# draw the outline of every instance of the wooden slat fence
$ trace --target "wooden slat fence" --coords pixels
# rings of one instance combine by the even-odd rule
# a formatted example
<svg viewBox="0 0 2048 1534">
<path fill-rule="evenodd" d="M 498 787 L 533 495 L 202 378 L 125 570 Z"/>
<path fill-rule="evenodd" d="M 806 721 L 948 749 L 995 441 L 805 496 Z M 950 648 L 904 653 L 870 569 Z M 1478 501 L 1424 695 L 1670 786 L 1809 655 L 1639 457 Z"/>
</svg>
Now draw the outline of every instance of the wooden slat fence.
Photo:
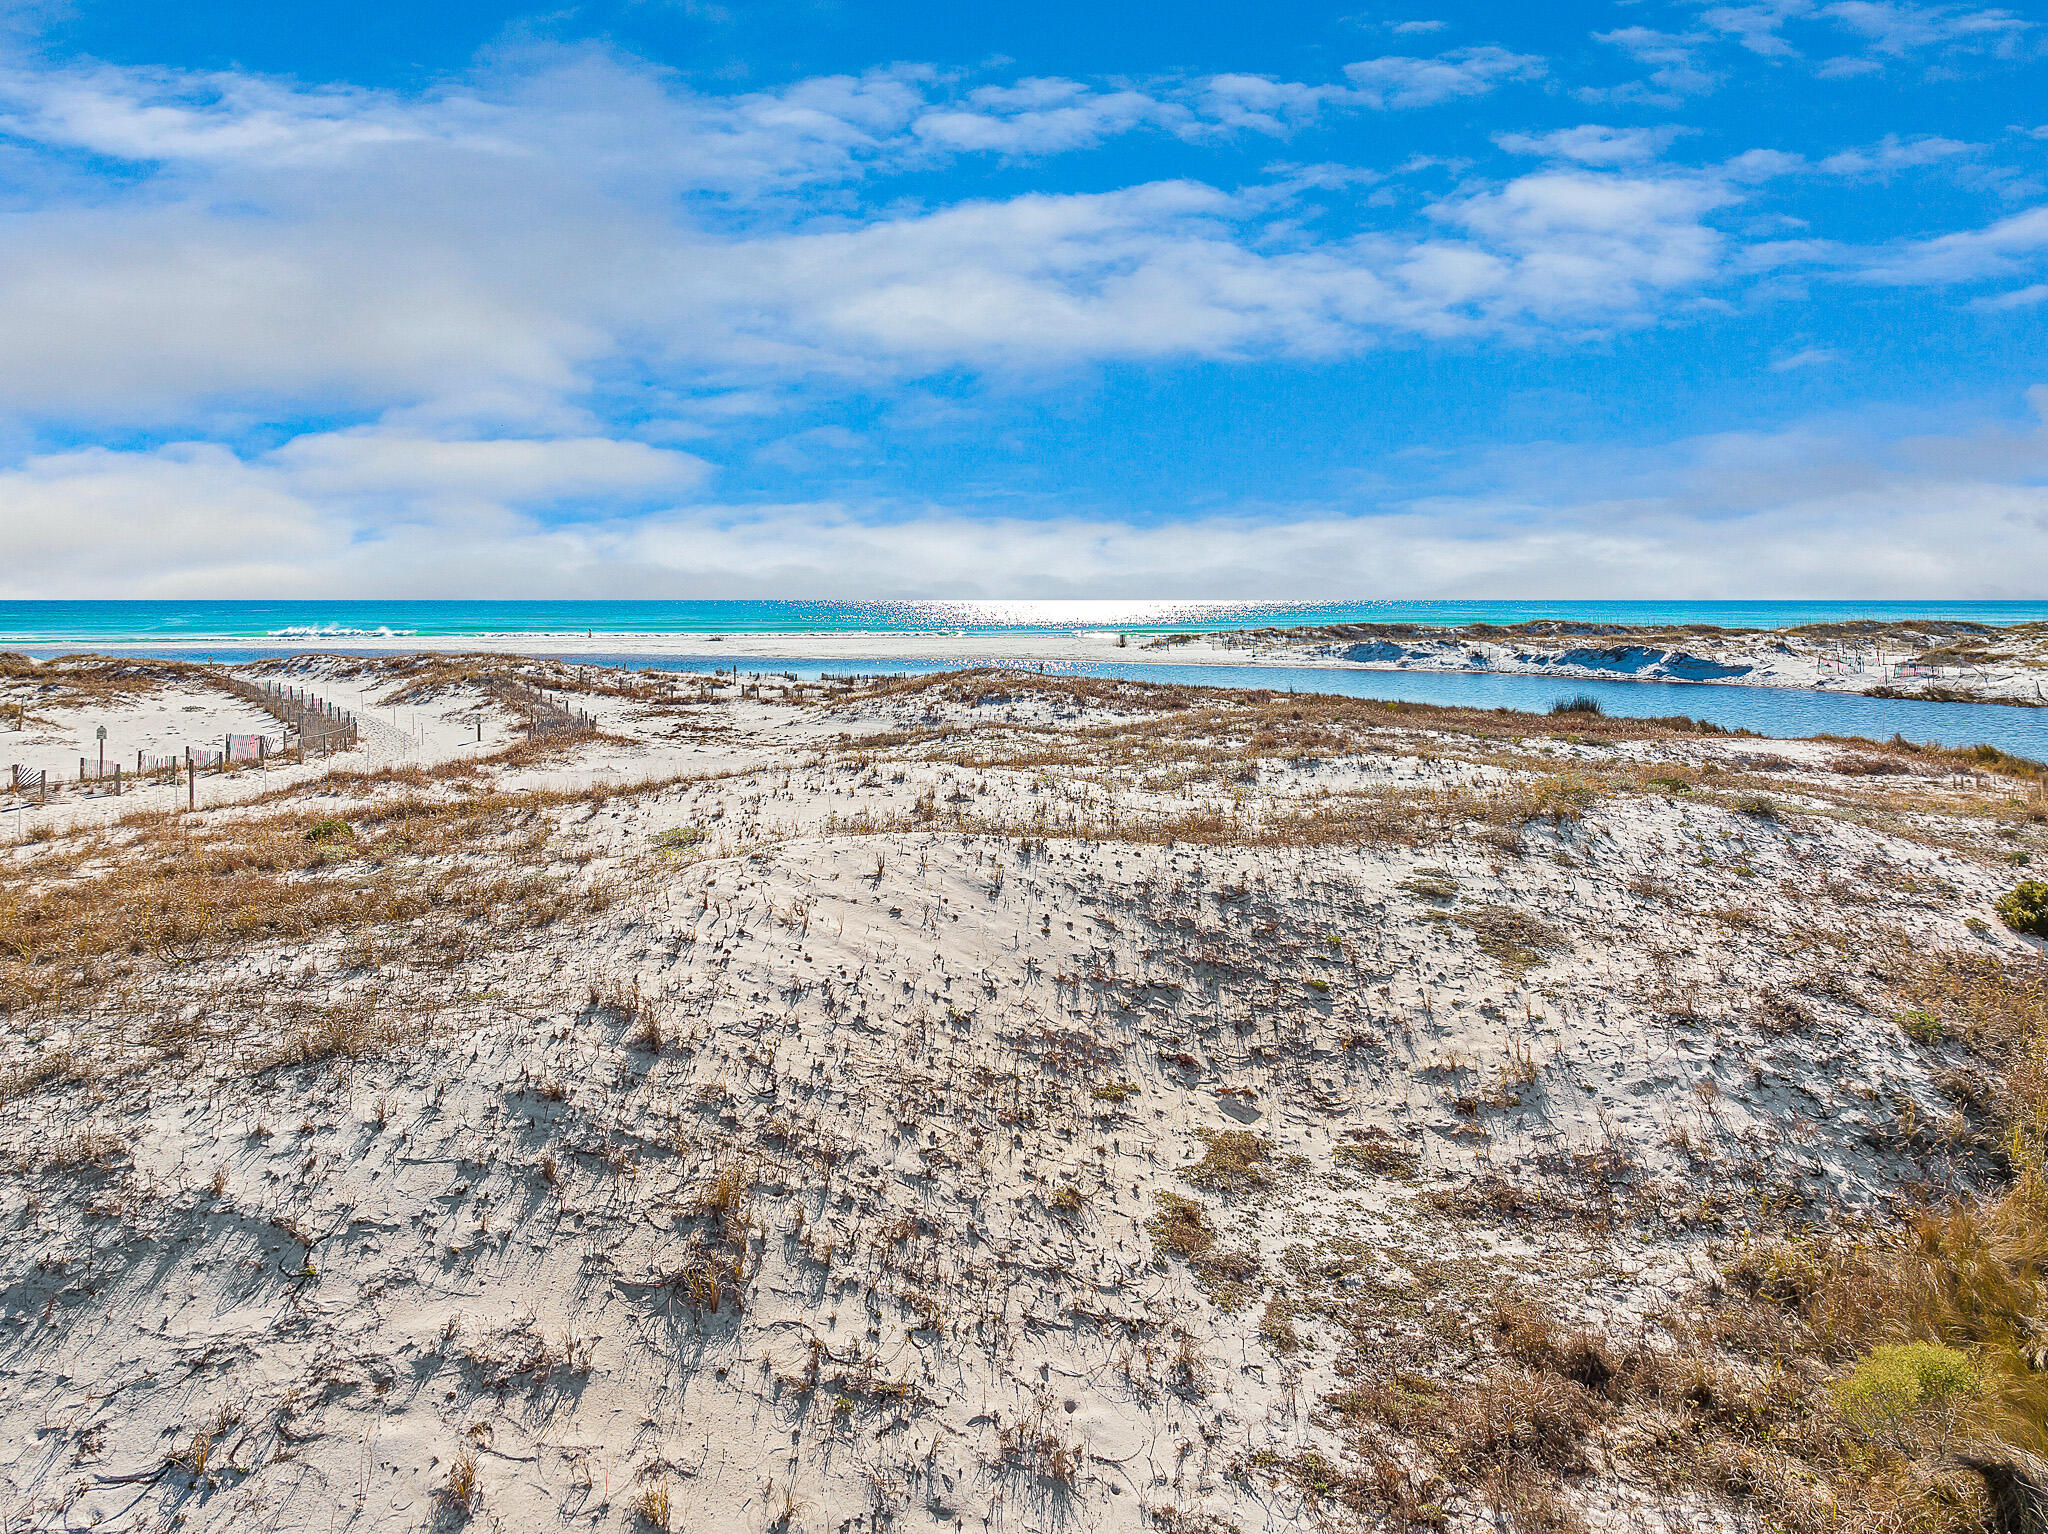
<svg viewBox="0 0 2048 1534">
<path fill-rule="evenodd" d="M 523 683 L 501 678 L 488 678 L 484 684 L 514 710 L 523 715 L 529 738 L 547 735 L 593 733 L 597 728 L 597 720 L 586 711 L 567 707 L 544 691 Z"/>
<path fill-rule="evenodd" d="M 325 754 L 357 744 L 358 727 L 355 715 L 307 691 L 267 681 L 252 681 L 230 676 L 223 679 L 227 688 L 273 715 L 295 733 L 302 753 Z M 230 759 L 258 759 L 236 757 L 233 741 L 239 737 L 230 737 L 228 748 Z"/>
</svg>

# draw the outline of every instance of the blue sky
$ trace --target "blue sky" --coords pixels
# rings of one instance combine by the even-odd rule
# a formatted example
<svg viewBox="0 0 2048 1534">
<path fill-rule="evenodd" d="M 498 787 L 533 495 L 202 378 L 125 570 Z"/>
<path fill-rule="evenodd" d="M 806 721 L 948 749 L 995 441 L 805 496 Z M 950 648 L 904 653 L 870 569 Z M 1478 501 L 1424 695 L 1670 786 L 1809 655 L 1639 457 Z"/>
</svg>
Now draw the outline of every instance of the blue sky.
<svg viewBox="0 0 2048 1534">
<path fill-rule="evenodd" d="M 0 10 L 0 596 L 2040 596 L 2048 582 L 2048 25 L 2025 10 L 1873 0 L 1401 6 L 733 3 L 149 5 L 81 0 Z"/>
</svg>

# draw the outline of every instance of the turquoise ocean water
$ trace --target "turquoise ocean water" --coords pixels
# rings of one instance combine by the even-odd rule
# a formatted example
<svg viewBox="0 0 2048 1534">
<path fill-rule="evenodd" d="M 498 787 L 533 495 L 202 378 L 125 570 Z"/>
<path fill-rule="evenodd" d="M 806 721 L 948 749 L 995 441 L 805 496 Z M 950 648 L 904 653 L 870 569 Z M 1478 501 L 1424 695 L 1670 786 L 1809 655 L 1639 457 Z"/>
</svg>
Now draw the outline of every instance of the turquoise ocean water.
<svg viewBox="0 0 2048 1534">
<path fill-rule="evenodd" d="M 496 634 L 987 633 L 1049 634 L 1079 630 L 1176 631 L 1278 627 L 1331 623 L 1508 624 L 1541 619 L 1636 625 L 1703 624 L 1734 628 L 1767 628 L 1864 619 L 1946 618 L 2000 625 L 2048 621 L 2048 602 L 1888 601 L 1854 602 L 1750 601 L 1378 601 L 1347 603 L 1281 603 L 1190 601 L 395 601 L 359 600 L 232 601 L 52 601 L 0 601 L 0 644 L 78 644 L 182 640 L 363 639 Z"/>
</svg>

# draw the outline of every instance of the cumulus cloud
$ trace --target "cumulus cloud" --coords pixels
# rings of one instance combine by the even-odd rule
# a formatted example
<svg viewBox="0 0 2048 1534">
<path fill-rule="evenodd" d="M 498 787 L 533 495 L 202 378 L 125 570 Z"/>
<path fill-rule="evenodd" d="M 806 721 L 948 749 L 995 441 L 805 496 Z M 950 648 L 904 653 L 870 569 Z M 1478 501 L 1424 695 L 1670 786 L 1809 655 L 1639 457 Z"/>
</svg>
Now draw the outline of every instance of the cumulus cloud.
<svg viewBox="0 0 2048 1534">
<path fill-rule="evenodd" d="M 1770 595 L 2023 597 L 2048 554 L 2048 435 L 2037 425 L 1890 441 L 1835 425 L 1700 437 L 1633 452 L 1505 446 L 1476 466 L 1463 488 L 1370 505 L 1283 506 L 1155 524 L 1079 508 L 1038 518 L 974 515 L 941 505 L 663 503 L 642 514 L 552 522 L 475 492 L 499 481 L 503 464 L 440 464 L 399 454 L 369 475 L 383 492 L 413 486 L 396 505 L 356 499 L 357 478 L 326 481 L 338 448 L 321 440 L 246 459 L 205 443 L 126 453 L 101 449 L 41 456 L 0 474 L 0 496 L 15 514 L 0 522 L 0 598 L 65 590 L 83 596 L 431 596 L 457 589 L 479 595 L 1112 597 L 1169 592 L 1179 596 L 1757 596 L 1757 571 L 1771 571 Z"/>
<path fill-rule="evenodd" d="M 177 426 L 239 411 L 346 411 L 445 437 L 487 428 L 526 438 L 588 433 L 590 400 L 616 375 L 651 377 L 676 390 L 760 391 L 798 379 L 872 380 L 942 367 L 1043 368 L 1117 357 L 1335 355 L 1403 336 L 1575 336 L 1656 321 L 1671 296 L 1699 296 L 1759 265 L 1714 219 L 1781 163 L 1689 173 L 1649 169 L 1682 129 L 1592 125 L 1499 136 L 1503 147 L 1553 162 L 1528 176 L 1467 181 L 1413 213 L 1361 214 L 1352 233 L 1327 235 L 1292 217 L 1291 199 L 1342 196 L 1371 174 L 1348 168 L 1277 172 L 1270 186 L 1226 189 L 1182 178 L 1083 194 L 1034 193 L 927 208 L 818 202 L 804 188 L 939 153 L 1055 154 L 1131 130 L 1287 132 L 1342 97 L 1393 111 L 1537 76 L 1543 61 L 1491 47 L 1354 64 L 1349 84 L 1313 88 L 1249 75 L 1211 75 L 1162 93 L 1039 77 L 952 92 L 914 65 L 712 100 L 609 54 L 576 49 L 416 101 L 96 71 L 55 80 L 47 98 L 127 99 L 126 152 L 174 158 L 174 168 L 129 196 L 99 193 L 0 224 L 0 410 L 36 420 Z M 1883 254 L 1870 267 L 1890 280 L 1932 280 L 2025 239 L 2018 228 Z M 1948 139 L 1895 139 L 1827 162 L 1838 173 L 1934 161 L 1968 149 Z M 86 136 L 76 105 L 18 117 L 38 132 Z"/>
<path fill-rule="evenodd" d="M 688 493 L 704 483 L 710 466 L 687 454 L 604 438 L 447 440 L 386 431 L 302 434 L 270 452 L 245 458 L 218 444 L 185 441 L 142 453 L 94 449 L 34 456 L 0 477 L 10 516 L 0 523 L 0 563 L 11 572 L 3 583 L 17 596 L 98 589 L 167 595 L 210 591 L 297 592 L 325 580 L 346 588 L 352 566 L 369 589 L 467 589 L 463 561 L 489 563 L 500 540 L 516 542 L 538 577 L 550 552 L 557 556 L 575 540 L 550 534 L 538 514 L 564 501 L 591 497 L 616 510 Z M 435 564 L 414 587 L 406 560 L 430 546 Z"/>
<path fill-rule="evenodd" d="M 838 231 L 777 237 L 706 255 L 699 273 L 719 290 L 714 306 L 737 310 L 743 294 L 756 346 L 805 345 L 822 366 L 871 366 L 892 355 L 926 366 L 972 359 L 1013 362 L 1126 356 L 1344 353 L 1390 335 L 1504 334 L 1641 323 L 1652 315 L 1656 294 L 1714 281 L 1724 240 L 1704 219 L 1732 195 L 1713 180 L 1613 175 L 1579 170 L 1544 172 L 1441 199 L 1428 209 L 1435 231 L 1417 236 L 1362 235 L 1348 241 L 1254 246 L 1241 226 L 1261 215 L 1261 203 L 1191 181 L 1156 183 L 1107 194 L 1016 197 Z"/>
<path fill-rule="evenodd" d="M 1512 270 L 1502 276 L 1500 299 L 1532 317 L 1579 318 L 1628 313 L 1656 293 L 1701 284 L 1715 275 L 1725 240 L 1702 216 L 1731 199 L 1732 193 L 1712 180 L 1605 175 L 1584 171 L 1548 171 L 1519 178 L 1501 188 L 1447 201 L 1436 210 L 1439 217 L 1473 232 L 1491 249 L 1513 254 Z"/>
<path fill-rule="evenodd" d="M 1726 197 L 1698 180 L 1548 176 L 1467 186 L 1423 215 L 1395 213 L 1343 235 L 1314 234 L 1289 205 L 1307 195 L 1336 199 L 1375 173 L 1339 166 L 1231 191 L 1183 179 L 1086 194 L 1037 193 L 936 207 L 862 204 L 863 179 L 964 154 L 1045 157 L 1126 132 L 1287 134 L 1328 110 L 1400 110 L 1473 95 L 1544 70 L 1536 57 L 1481 47 L 1355 63 L 1345 84 L 1311 85 L 1226 73 L 1141 90 L 1042 77 L 964 88 L 916 65 L 713 98 L 602 49 L 540 50 L 420 97 L 108 66 L 38 73 L 17 64 L 0 91 L 5 124 L 26 141 L 149 162 L 156 170 L 120 184 L 96 183 L 0 224 L 0 410 L 36 422 L 173 428 L 246 413 L 346 412 L 444 434 L 487 427 L 528 436 L 588 429 L 590 400 L 614 377 L 640 375 L 688 392 L 956 365 L 1062 364 L 1112 356 L 1330 354 L 1411 336 L 1644 323 L 1652 294 L 1713 281 L 1720 239 L 1703 220 Z M 1595 167 L 1640 161 L 1672 130 L 1585 127 L 1527 140 L 1529 149 Z"/>
<path fill-rule="evenodd" d="M 223 217 L 191 205 L 85 208 L 10 222 L 0 240 L 0 407 L 40 418 L 146 422 L 185 418 L 223 402 L 263 399 L 370 408 L 397 403 L 493 399 L 515 414 L 551 409 L 609 345 L 590 297 L 594 276 L 558 244 L 521 240 L 516 218 L 485 215 L 438 224 L 430 210 L 409 221 L 395 209 L 366 210 L 360 202 L 329 213 L 281 219 Z"/>
</svg>

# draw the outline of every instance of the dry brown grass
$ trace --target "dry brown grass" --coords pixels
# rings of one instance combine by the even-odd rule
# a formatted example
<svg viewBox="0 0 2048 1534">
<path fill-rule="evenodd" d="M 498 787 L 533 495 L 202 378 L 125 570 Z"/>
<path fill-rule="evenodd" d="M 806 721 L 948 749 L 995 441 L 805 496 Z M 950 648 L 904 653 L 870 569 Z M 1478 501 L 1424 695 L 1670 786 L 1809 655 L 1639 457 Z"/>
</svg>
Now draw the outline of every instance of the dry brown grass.
<svg viewBox="0 0 2048 1534">
<path fill-rule="evenodd" d="M 1019 1418 L 1000 1427 L 998 1444 L 1007 1467 L 1035 1475 L 1062 1488 L 1072 1489 L 1086 1460 L 1082 1446 L 1069 1441 L 1061 1430 L 1057 1407 L 1049 1396 L 1039 1396 Z"/>
<path fill-rule="evenodd" d="M 1543 951 L 1562 946 L 1566 936 L 1555 924 L 1508 905 L 1483 903 L 1462 907 L 1451 918 L 1471 931 L 1478 946 L 1511 974 L 1519 975 L 1541 962 Z"/>
<path fill-rule="evenodd" d="M 211 666 L 171 660 L 101 656 L 87 653 L 67 654 L 39 663 L 17 652 L 0 652 L 0 691 L 10 700 L 37 706 L 64 708 L 126 706 L 170 684 L 201 687 L 218 686 L 219 671 Z"/>
<path fill-rule="evenodd" d="M 481 1495 L 478 1452 L 471 1446 L 464 1446 L 451 1462 L 448 1479 L 443 1489 L 442 1498 L 449 1510 L 465 1518 L 473 1514 Z"/>
<path fill-rule="evenodd" d="M 1988 1523 L 1987 1480 L 2048 1451 L 2048 1177 L 2042 1172 L 2048 1129 L 2048 965 L 1967 951 L 1929 954 L 1883 932 L 1863 935 L 1869 980 L 1938 1025 L 1941 1049 L 1967 1048 L 1998 1084 L 1981 1098 L 2014 1172 L 2002 1191 L 1931 1206 L 1905 1220 L 1750 1238 L 1728 1261 L 1725 1284 L 1621 1332 L 1571 1320 L 1557 1292 L 1501 1292 L 1489 1312 L 1482 1296 L 1498 1279 L 1475 1274 L 1464 1303 L 1490 1317 L 1476 1329 L 1439 1321 L 1439 1360 L 1417 1373 L 1430 1347 L 1388 1347 L 1387 1329 L 1400 1313 L 1303 1283 L 1288 1295 L 1288 1330 L 1337 1338 L 1342 1388 L 1324 1396 L 1316 1419 L 1343 1438 L 1345 1456 L 1254 1454 L 1252 1467 L 1291 1481 L 1326 1519 L 1414 1524 L 1438 1521 L 1444 1512 L 1481 1514 L 1516 1528 L 1571 1530 L 1579 1525 L 1578 1488 L 1589 1474 L 1612 1474 L 1675 1495 L 1726 1502 L 1736 1517 L 1796 1534 L 1964 1534 Z M 1957 1363 L 1963 1391 L 1873 1413 L 1868 1398 L 1838 1384 L 1915 1343 Z M 1163 1202 L 1152 1228 L 1157 1248 L 1197 1263 L 1218 1243 L 1199 1205 Z M 1466 1201 L 1457 1217 L 1504 1220 L 1510 1211 Z"/>
<path fill-rule="evenodd" d="M 613 898 L 609 887 L 574 870 L 549 868 L 550 812 L 565 796 L 481 792 L 454 796 L 404 791 L 372 793 L 338 818 L 330 807 L 172 819 L 55 840 L 0 870 L 0 1017 L 67 1017 L 83 1024 L 64 1051 L 16 1059 L 0 1079 L 0 1095 L 13 1096 L 82 1076 L 136 1070 L 167 1054 L 251 1068 L 357 1057 L 389 1047 L 415 1019 L 360 999 L 332 1000 L 316 1010 L 252 998 L 257 1014 L 194 1022 L 153 1014 L 155 989 L 181 974 L 260 945 L 341 937 L 339 957 L 352 968 L 378 968 L 396 961 L 414 970 L 463 961 L 486 939 L 597 913 Z"/>
<path fill-rule="evenodd" d="M 1444 845 L 1466 831 L 1499 832 L 1498 846 L 1512 850 L 1522 828 L 1533 820 L 1576 815 L 1595 790 L 1585 779 L 1565 784 L 1547 780 L 1496 788 L 1367 789 L 1324 794 L 1301 804 L 1242 801 L 1223 807 L 1146 809 L 1122 803 L 1039 803 L 1032 811 L 986 814 L 973 807 L 943 806 L 928 796 L 910 813 L 865 814 L 839 820 L 837 829 L 850 834 L 879 834 L 924 829 L 1029 840 L 1057 837 L 1075 840 L 1254 848 L 1357 846 L 1389 849 Z"/>
<path fill-rule="evenodd" d="M 1221 1309 L 1234 1309 L 1251 1297 L 1260 1271 L 1258 1258 L 1249 1251 L 1225 1247 L 1199 1204 L 1176 1194 L 1161 1192 L 1154 1194 L 1158 1210 L 1149 1225 L 1157 1252 L 1185 1261 L 1203 1289 Z"/>
<path fill-rule="evenodd" d="M 671 1495 L 665 1482 L 656 1482 L 635 1494 L 630 1503 L 630 1509 L 634 1517 L 642 1526 L 661 1531 L 669 1531 L 671 1516 Z"/>
<path fill-rule="evenodd" d="M 848 694 L 853 703 L 924 703 L 931 726 L 863 739 L 863 753 L 914 746 L 927 758 L 967 767 L 1059 767 L 1102 773 L 1172 763 L 1217 782 L 1239 779 L 1260 761 L 1316 759 L 1368 750 L 1417 755 L 1424 739 L 1463 739 L 1476 761 L 1531 741 L 1569 741 L 1600 746 L 1746 735 L 1685 717 L 1642 719 L 1579 715 L 1558 716 L 1255 690 L 1227 690 L 1086 677 L 1060 677 L 987 668 L 871 683 Z M 1917 776 L 1984 775 L 2038 787 L 2048 780 L 2048 766 L 1986 746 L 1946 748 L 1894 740 L 1882 744 L 1850 737 L 1820 737 L 1847 747 L 1884 755 Z M 1124 716 L 1109 723 L 1069 726 L 988 720 L 972 735 L 938 721 L 942 703 L 986 707 L 1026 703 L 1048 705 L 1078 717 L 1081 709 Z M 1591 800 L 1532 806 L 1525 819 L 1562 810 L 1567 819 Z M 1619 769 L 1585 781 L 1598 793 L 1623 781 Z"/>
</svg>

